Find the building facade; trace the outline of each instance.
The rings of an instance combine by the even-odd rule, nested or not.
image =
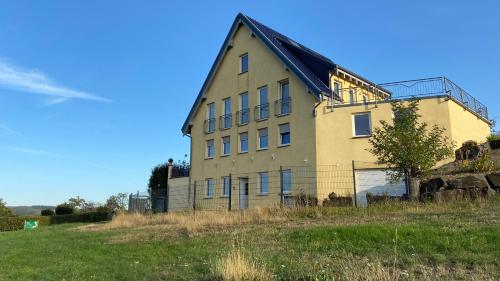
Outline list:
[[[304,192],[321,200],[333,191],[339,194],[352,194],[354,177],[345,176],[346,180],[331,182],[324,180],[324,173],[336,169],[339,174],[354,161],[373,163],[376,159],[368,150],[371,131],[382,120],[390,121],[392,117],[390,101],[397,98],[403,99],[420,95],[420,113],[423,121],[444,127],[449,138],[459,145],[467,140],[484,141],[491,131],[486,108],[477,102],[473,108],[463,100],[464,91],[450,86],[457,86],[445,78],[377,85],[247,16],[240,13],[236,18],[209,74],[182,128],[183,133],[191,137],[191,168],[190,179],[195,202],[193,206],[216,208],[242,208],[268,206],[296,196],[298,192]],[[407,82],[412,85],[426,83],[427,87],[443,84],[439,91],[425,92],[418,89],[413,93],[401,93],[397,91],[400,86],[407,90]]]

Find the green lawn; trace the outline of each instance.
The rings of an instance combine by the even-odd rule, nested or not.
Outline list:
[[[291,213],[283,223],[232,225],[217,230],[213,229],[191,235],[169,226],[151,226],[129,229],[90,231],[75,230],[78,224],[72,224],[43,227],[35,231],[0,232],[0,280],[215,280],[214,262],[234,249],[240,249],[259,266],[268,270],[276,280],[328,280],[349,279],[378,280],[390,273],[394,279],[454,280],[459,278],[467,280],[498,280],[500,276],[500,199],[487,202],[466,204],[411,206],[390,206],[365,209],[309,209]]]

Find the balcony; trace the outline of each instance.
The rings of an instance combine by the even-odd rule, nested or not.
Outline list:
[[[289,97],[285,99],[276,100],[275,103],[275,114],[276,116],[280,116],[287,115],[291,113],[291,98]]]
[[[255,121],[261,121],[265,120],[269,118],[269,103],[265,103],[257,106],[255,106],[254,111]]]
[[[220,116],[219,121],[219,129],[222,130],[228,129],[231,128],[232,122],[232,114],[228,114]]]
[[[375,87],[365,88],[357,87],[359,88],[341,89],[336,92],[338,99],[330,100],[330,106],[369,103],[374,103],[414,98],[439,97],[446,97],[453,100],[461,105],[474,114],[489,122],[488,117],[488,108],[452,81],[445,77],[430,78],[402,81],[379,84]]]
[[[236,125],[238,126],[242,126],[248,124],[250,119],[249,116],[250,111],[249,108],[244,108],[246,109],[242,109],[236,112]]]
[[[206,134],[213,133],[215,130],[215,125],[216,119],[214,118],[209,118],[204,121],[204,131]]]

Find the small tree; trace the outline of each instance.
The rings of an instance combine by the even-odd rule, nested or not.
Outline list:
[[[84,199],[79,196],[75,196],[77,197],[71,198],[68,200],[68,204],[72,206],[75,209],[81,210],[85,208],[84,207],[86,203],[85,199]]]
[[[6,206],[6,202],[1,198],[0,199],[0,216],[12,216],[13,214],[11,210],[11,209]]]
[[[161,163],[154,167],[151,172],[148,185],[149,190],[159,189],[168,187],[167,186],[168,178],[168,167],[167,163]]]
[[[409,189],[410,197],[414,200],[418,198],[419,194],[419,179],[426,174],[440,161],[452,156],[453,154],[453,145],[444,134],[445,129],[436,125],[429,128],[427,123],[417,121],[420,116],[417,112],[418,108],[419,100],[413,99],[406,105],[400,101],[391,102],[394,119],[392,123],[384,121],[380,121],[381,127],[374,128],[372,136],[369,140],[372,146],[369,151],[377,157],[379,162],[387,165],[392,179],[394,181],[409,177]]]
[[[105,205],[108,209],[113,210],[118,210],[123,211],[121,210],[126,210],[128,202],[128,195],[125,193],[118,193],[118,194],[110,196],[106,201]]]

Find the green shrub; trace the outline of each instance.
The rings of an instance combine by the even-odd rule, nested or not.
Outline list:
[[[485,173],[490,172],[496,170],[495,162],[491,160],[488,154],[484,153],[481,157],[474,161],[465,160],[459,163],[457,169],[456,167],[456,172],[459,173]]]
[[[50,219],[49,217],[39,216],[11,216],[7,217],[0,217],[0,232],[5,231],[9,231],[20,230],[24,228],[24,222],[27,220],[34,220],[38,221],[39,225],[39,226],[48,225],[50,224]]]
[[[64,203],[57,206],[56,207],[55,211],[56,215],[74,214],[74,207],[66,203]]]
[[[50,224],[75,223],[82,222],[98,222],[111,220],[111,213],[106,211],[107,212],[103,212],[98,211],[94,212],[86,212],[69,214],[50,216]]]
[[[53,210],[51,209],[45,209],[41,210],[41,215],[44,216],[51,216],[55,214]]]
[[[494,134],[491,135],[487,137],[487,141],[491,142],[494,141],[499,141],[500,139],[500,135]]]

